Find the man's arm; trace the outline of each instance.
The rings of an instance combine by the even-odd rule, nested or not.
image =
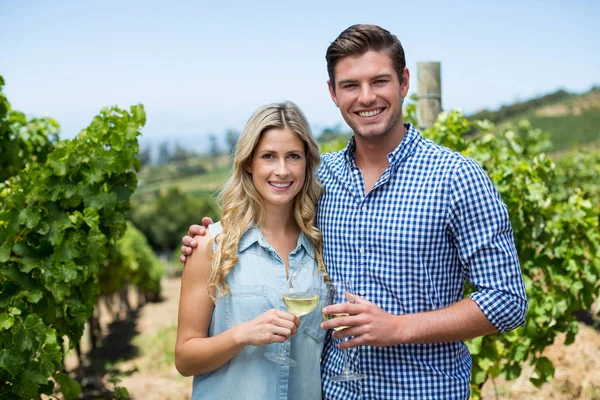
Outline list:
[[[393,315],[388,313],[369,301],[356,296],[357,303],[344,303],[332,305],[324,308],[323,313],[349,313],[349,317],[341,317],[326,321],[321,324],[321,329],[331,329],[343,326],[350,327],[333,333],[333,337],[340,338],[354,336],[354,338],[339,345],[340,348],[349,348],[362,345],[379,346],[391,346],[399,344],[431,343],[457,341],[462,341],[497,332],[496,328],[492,325],[472,299],[464,299],[446,308],[426,312],[402,315]]]

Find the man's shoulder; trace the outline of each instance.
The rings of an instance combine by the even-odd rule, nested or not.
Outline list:
[[[457,151],[451,149],[436,143],[430,139],[422,138],[419,144],[419,151],[417,152],[417,156],[430,162],[434,160],[443,163],[451,164],[457,166],[471,159]]]

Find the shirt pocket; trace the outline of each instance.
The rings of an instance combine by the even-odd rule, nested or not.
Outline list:
[[[266,285],[249,285],[229,284],[230,293],[225,296],[224,303],[225,319],[229,327],[251,320],[271,308],[268,299]]]
[[[319,293],[319,303],[313,311],[302,318],[301,325],[301,332],[309,337],[318,343],[322,343],[327,332],[319,327],[322,320],[322,309],[328,305],[332,304],[331,292],[324,288],[313,288],[313,293]]]

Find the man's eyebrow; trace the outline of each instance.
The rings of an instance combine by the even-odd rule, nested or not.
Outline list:
[[[358,81],[359,80],[349,79],[344,79],[346,80],[341,80],[336,83],[341,86],[342,85],[352,83],[357,83]]]
[[[375,80],[383,78],[391,78],[393,75],[389,73],[385,73],[383,74],[379,74],[369,78],[369,80]],[[359,81],[355,79],[344,79],[346,80],[341,80],[336,83],[341,86],[342,85],[352,83],[356,83]]]

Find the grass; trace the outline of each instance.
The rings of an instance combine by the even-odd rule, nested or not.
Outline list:
[[[140,354],[144,360],[148,361],[143,367],[144,371],[163,371],[171,368],[175,363],[175,357],[174,344],[176,340],[177,329],[175,324],[170,326],[159,328],[157,331],[136,336],[132,343],[140,349]]]
[[[215,192],[219,190],[226,181],[230,173],[230,169],[223,167],[208,173],[179,178],[177,178],[161,181],[141,186],[136,191],[136,195],[140,196],[158,190],[164,190],[173,187],[178,187],[184,192],[185,192],[197,195],[208,195],[212,196]]]
[[[596,109],[589,109],[584,111],[579,115],[546,116],[524,115],[511,119],[507,122],[517,123],[520,120],[525,119],[529,120],[533,128],[538,128],[549,134],[553,147],[553,151],[561,151],[592,143],[600,140],[600,112]]]

